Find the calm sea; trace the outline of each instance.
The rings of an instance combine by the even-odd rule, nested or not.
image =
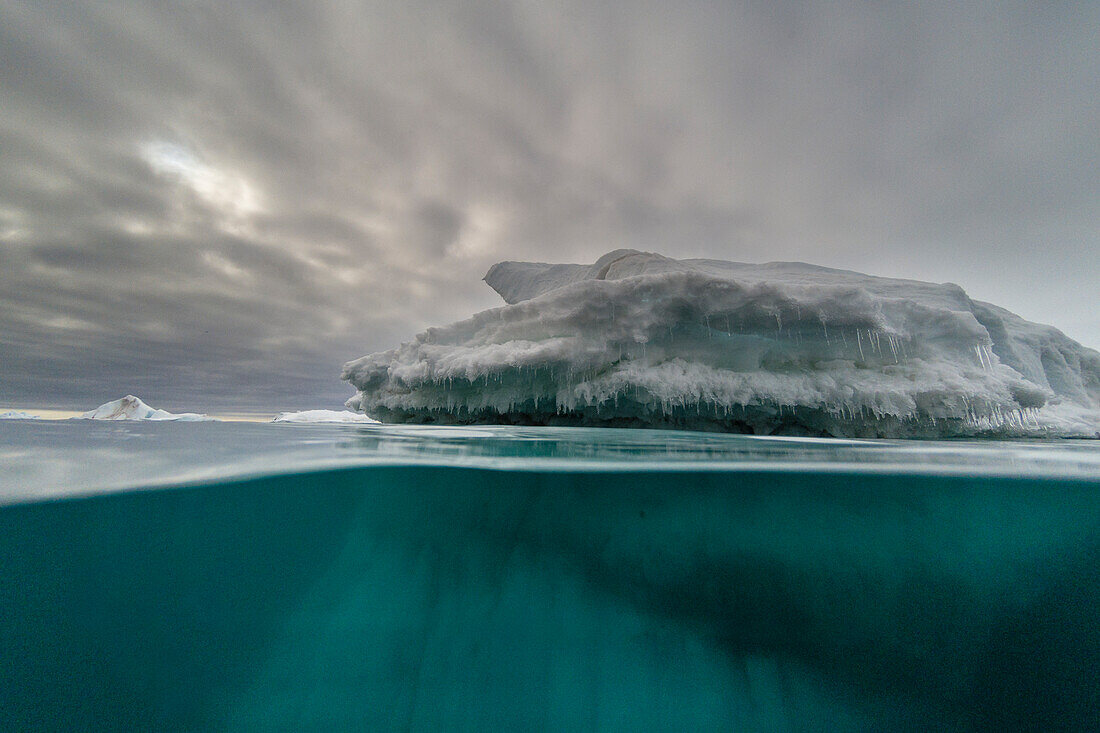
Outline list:
[[[774,439],[680,432],[555,428],[2,421],[0,436],[0,730],[123,730],[1094,730],[1100,727],[1100,443],[1093,441],[1010,443]]]

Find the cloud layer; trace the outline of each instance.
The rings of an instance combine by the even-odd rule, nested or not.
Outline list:
[[[426,325],[454,320],[498,301],[478,279],[500,259],[589,262],[616,246],[747,261],[801,260],[892,276],[959,282],[973,295],[1059,327],[1090,346],[1100,346],[1094,291],[1100,274],[1100,49],[1100,8],[1094,3],[847,4],[757,3],[312,2],[293,7],[244,2],[0,2],[0,307],[0,403],[83,408],[130,391],[171,410],[332,407],[351,391],[337,379],[342,361],[393,345]]]

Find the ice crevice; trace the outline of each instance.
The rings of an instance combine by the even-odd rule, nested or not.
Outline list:
[[[447,326],[430,328],[398,347],[346,363],[343,376],[358,390],[347,406],[386,421],[410,422],[610,425],[724,430],[758,434],[801,434],[846,437],[913,437],[1057,435],[1095,437],[1100,429],[1100,356],[1049,326],[1032,323],[996,306],[971,300],[957,285],[882,278],[799,263],[748,264],[710,260],[675,260],[651,253],[617,249],[590,266],[505,262],[494,265],[484,279],[507,303]]]

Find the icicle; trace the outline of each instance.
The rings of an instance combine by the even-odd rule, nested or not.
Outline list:
[[[992,366],[987,364],[981,344],[975,344],[975,350],[979,360],[980,365],[982,366],[983,370],[988,370]]]

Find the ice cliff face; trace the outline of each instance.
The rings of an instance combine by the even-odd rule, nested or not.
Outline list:
[[[1097,435],[1100,430],[1100,356],[1051,327],[1032,323],[996,306],[971,300],[959,286],[875,277],[800,263],[745,264],[710,260],[674,260],[652,253],[618,249],[589,266],[504,262],[493,266],[484,279],[509,303],[448,326],[431,328],[404,345],[347,363],[343,374],[359,391],[347,404],[385,421],[465,423],[587,424],[727,430],[758,434],[799,434],[866,437],[992,435]]]

